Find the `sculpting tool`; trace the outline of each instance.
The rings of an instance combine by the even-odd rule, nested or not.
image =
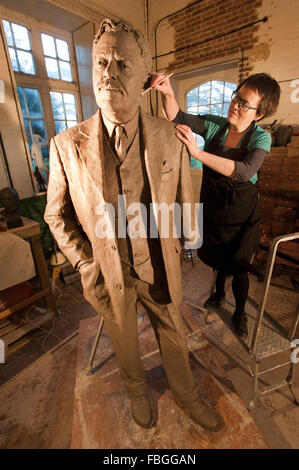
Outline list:
[[[171,73],[159,81],[157,84],[161,84],[166,78],[170,78],[174,73],[175,72]],[[148,88],[141,93],[142,96],[153,88],[152,86]]]

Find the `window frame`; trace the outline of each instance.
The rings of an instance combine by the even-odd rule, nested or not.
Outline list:
[[[29,120],[30,122],[36,120],[43,120],[45,125],[46,138],[48,139],[48,137],[46,125],[45,115],[42,102],[41,95],[39,88],[26,86],[17,85],[17,88],[22,88],[24,94],[24,88],[30,88],[38,91],[39,93],[41,108],[42,113],[42,117],[36,118],[31,118],[28,109],[28,105],[26,95],[24,101],[24,102],[28,116],[24,117],[22,113],[24,123],[25,125],[25,120]],[[32,128],[30,124],[30,129],[32,141],[33,141],[33,137]],[[27,132],[26,135],[27,137]]]
[[[7,9],[3,9],[1,16],[1,21],[4,20],[26,27],[29,32],[31,47],[35,68],[35,75],[27,74],[23,72],[14,71],[11,62],[8,50],[8,44],[4,33],[5,44],[7,49],[9,64],[14,75],[16,86],[32,88],[39,90],[44,117],[46,132],[49,142],[56,134],[56,132],[50,97],[50,91],[55,91],[75,94],[76,109],[79,123],[83,120],[78,77],[76,66],[74,42],[71,33],[60,29],[44,22],[40,22],[33,18],[29,17],[17,12],[11,12]],[[44,58],[45,58],[42,44],[41,33],[50,35],[57,39],[67,41],[69,49],[72,78],[71,82],[48,77]],[[15,92],[18,100],[17,88]],[[2,23],[3,33],[5,27]],[[20,111],[21,107],[19,102]],[[27,140],[26,131],[25,134]]]
[[[79,94],[73,91],[68,91],[57,88],[53,89],[49,89],[49,95],[50,107],[54,125],[55,132],[55,136],[56,134],[55,121],[59,119],[55,119],[51,99],[50,92],[66,93],[73,94],[75,97],[75,102],[77,114],[77,121],[78,125],[80,121],[78,110],[78,105],[80,101]],[[64,120],[67,121],[67,120],[68,119]]]
[[[234,83],[228,80],[212,79],[213,78],[209,79],[205,79],[204,81],[198,82],[187,89],[185,90],[184,97],[184,109],[188,110],[187,109],[187,97],[188,93],[196,88],[198,88],[206,83],[215,81],[219,82],[228,83]],[[224,101],[224,93],[223,95],[223,99],[222,103],[211,103],[211,101],[206,105],[202,105],[205,106],[209,106],[209,109],[211,109],[211,105],[220,104],[222,104],[222,108],[224,104],[228,103],[228,101]],[[229,104],[231,101],[231,97],[229,100]],[[237,88],[237,84],[233,84],[236,86]],[[210,99],[211,97],[211,92],[210,94]]]
[[[42,46],[43,57],[44,61],[44,66],[46,71],[46,75],[48,79],[52,80],[61,81],[64,83],[73,83],[74,81],[74,70],[72,59],[72,54],[70,45],[68,40],[64,37],[55,35],[52,33],[50,34],[49,32],[41,31],[40,34],[40,38]],[[71,81],[67,80],[62,80],[61,78],[57,79],[58,78],[52,78],[48,76],[46,64],[46,58],[54,59],[58,62],[60,61],[69,63],[71,70],[72,79]],[[47,56],[44,52],[41,35],[44,34],[52,37],[54,40],[56,55],[57,53],[56,57]],[[68,46],[69,53],[70,59],[71,60],[67,61],[60,59],[59,59],[57,47],[56,42],[57,39],[63,41],[67,42]],[[58,71],[60,77],[60,73],[59,62],[58,64]]]
[[[18,73],[27,75],[32,76],[36,76],[37,69],[36,65],[36,61],[34,57],[34,54],[32,44],[32,37],[30,27],[26,24],[9,19],[6,17],[2,17],[1,19],[3,27],[4,35],[7,47],[9,52],[9,48],[13,48],[16,53],[16,58],[18,65],[19,70],[17,71],[13,70],[12,62],[11,65],[12,69],[14,73]],[[16,46],[15,41],[14,35],[11,24],[13,23],[23,27],[27,29],[29,38],[30,45],[31,49],[29,50],[23,49]],[[15,51],[19,50],[30,53],[32,56],[33,66],[34,70],[34,74],[23,72],[21,70],[20,64],[17,52]],[[10,25],[12,35],[14,44],[13,46],[9,45],[8,45],[6,37],[5,29],[4,27],[3,20],[8,22]],[[10,52],[9,55],[10,60],[11,62],[10,54]]]

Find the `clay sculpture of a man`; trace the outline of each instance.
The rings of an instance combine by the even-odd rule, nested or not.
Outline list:
[[[151,68],[151,53],[142,34],[123,21],[115,22],[109,19],[102,22],[93,44],[93,87],[99,110],[94,116],[78,125],[57,135],[51,142],[50,155],[50,177],[48,189],[48,200],[45,217],[60,248],[81,274],[84,296],[103,318],[117,357],[120,373],[129,399],[133,418],[141,427],[148,428],[154,425],[152,404],[147,393],[145,374],[139,353],[136,306],[137,301],[142,303],[150,319],[159,345],[163,363],[172,392],[192,419],[202,427],[214,431],[219,425],[218,415],[199,395],[190,367],[181,313],[179,309],[181,300],[180,243],[177,237],[150,236],[150,227],[145,223],[145,236],[136,236],[136,231],[128,230],[135,214],[127,209],[124,217],[119,215],[119,204],[134,208],[138,203],[145,211],[144,222],[152,218],[148,215],[153,204],[192,203],[192,193],[188,155],[184,146],[175,135],[175,128],[166,120],[150,116],[140,108],[141,94]]]

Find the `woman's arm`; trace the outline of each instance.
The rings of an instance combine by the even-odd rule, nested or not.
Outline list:
[[[248,181],[255,175],[262,165],[267,154],[266,150],[259,148],[254,148],[248,152],[243,161],[236,161],[236,169],[234,179],[236,181],[243,182]]]
[[[212,169],[227,177],[234,178],[236,169],[236,161],[217,156],[201,150],[197,145],[196,141],[194,137],[191,128],[185,125],[179,124],[176,127],[179,132],[175,135],[185,144],[188,150],[190,155],[197,160],[200,161],[207,166]]]
[[[204,119],[200,116],[186,113],[181,110],[180,109],[175,97],[173,90],[171,86],[169,78],[164,74],[158,73],[152,75],[151,87],[156,90],[161,92],[162,96],[162,106],[165,117],[169,120],[177,124],[184,124],[190,127],[195,134],[203,135],[205,128],[205,123]]]
[[[233,179],[236,181],[242,182],[249,181],[260,168],[267,154],[266,150],[257,147],[250,150],[245,157],[243,161],[237,161],[217,156],[201,150],[197,145],[195,139],[191,130],[188,126],[179,124],[175,127],[180,131],[176,135],[186,145],[190,155],[207,166],[223,175]]]
[[[174,95],[173,89],[172,89],[169,78],[164,74],[159,73],[155,74],[152,74],[152,79],[150,85],[153,89],[161,92],[162,96],[162,106],[165,117],[171,122],[176,116],[178,114],[179,108],[178,104]]]

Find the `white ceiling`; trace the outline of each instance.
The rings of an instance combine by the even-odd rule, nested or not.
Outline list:
[[[73,31],[83,24],[87,22],[87,20],[60,8],[52,4],[42,0],[0,0],[0,4],[10,9],[15,10],[39,20],[47,23],[67,31]]]

